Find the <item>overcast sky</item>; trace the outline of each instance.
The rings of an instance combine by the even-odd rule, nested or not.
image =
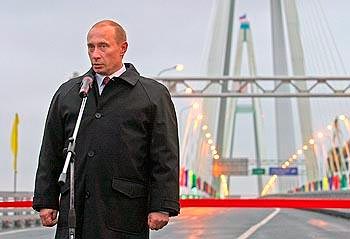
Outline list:
[[[167,76],[192,76],[205,74],[205,54],[210,34],[210,24],[215,0],[182,0],[172,1],[160,0],[96,1],[88,0],[34,1],[6,0],[1,2],[0,15],[1,43],[0,66],[2,70],[0,93],[0,108],[1,112],[0,123],[0,191],[12,190],[13,186],[12,157],[9,144],[12,121],[16,111],[20,116],[20,139],[18,163],[18,190],[32,190],[45,118],[50,100],[58,86],[69,78],[74,71],[85,73],[90,67],[86,51],[86,33],[95,22],[104,19],[114,19],[124,26],[127,31],[129,46],[125,61],[132,62],[143,75],[154,76],[162,69],[181,63],[185,65],[184,72],[166,72]],[[269,0],[242,0],[237,2],[235,18],[242,14],[247,13],[252,25],[258,73],[262,75],[271,75],[271,56]],[[349,16],[350,2],[346,0],[321,0],[324,8],[346,67],[350,73],[350,35],[348,31],[350,24]],[[184,101],[174,101],[178,109],[185,105]],[[236,22],[234,31],[238,30]]]

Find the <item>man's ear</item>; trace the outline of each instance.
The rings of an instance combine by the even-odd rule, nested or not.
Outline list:
[[[128,47],[128,43],[126,41],[122,43],[121,46],[121,55],[124,56],[126,52]]]

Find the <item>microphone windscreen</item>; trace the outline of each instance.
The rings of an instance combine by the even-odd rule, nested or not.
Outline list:
[[[81,87],[79,92],[79,96],[82,98],[86,97],[88,95],[89,91],[92,87],[93,80],[92,77],[88,76],[85,76],[82,81]]]

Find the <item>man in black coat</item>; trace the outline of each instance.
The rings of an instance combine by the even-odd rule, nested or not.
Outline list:
[[[94,77],[93,87],[89,93],[81,124],[76,141],[75,176],[75,206],[77,217],[76,239],[149,238],[149,230],[159,230],[167,224],[170,216],[176,216],[179,212],[179,187],[178,183],[179,165],[179,155],[176,114],[169,93],[165,87],[156,81],[140,76],[132,64],[121,62],[128,46],[125,32],[119,24],[108,19],[95,24],[88,33],[87,38],[88,52],[92,67],[87,74]],[[69,184],[69,179],[61,188],[58,184],[58,179],[64,165],[65,157],[62,153],[68,144],[68,139],[72,136],[81,102],[79,95],[83,75],[68,81],[60,86],[52,100],[46,121],[36,177],[33,208],[40,212],[42,224],[49,227],[57,224],[56,238],[68,238]]]

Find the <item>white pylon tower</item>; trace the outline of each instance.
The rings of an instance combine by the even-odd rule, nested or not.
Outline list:
[[[301,76],[305,75],[304,52],[303,53],[302,43],[300,35],[298,14],[296,6],[295,0],[284,0],[284,10],[286,21],[287,30],[289,41],[291,60],[292,72],[294,76]],[[301,144],[307,144],[312,136],[311,109],[309,99],[305,98],[301,98],[297,100],[299,120],[301,133]],[[305,157],[305,162],[307,178],[308,181],[312,181],[317,180],[319,175],[318,168],[316,160],[316,156],[312,150],[308,150],[303,152]],[[300,89],[307,89],[306,81],[299,81],[295,83]]]
[[[231,72],[230,70],[231,51],[233,27],[235,0],[217,0],[214,4],[214,16],[212,28],[212,37],[209,45],[207,65],[207,76],[229,76]],[[203,99],[202,103],[208,119],[208,126],[214,131],[210,132],[215,136],[214,140],[219,153],[222,157],[223,137],[224,128],[222,126],[226,119],[225,113],[226,109],[226,99]],[[221,190],[221,177],[216,177],[212,176],[212,186],[217,190]],[[224,92],[227,87],[225,85],[221,87],[215,86],[210,86],[209,91],[217,93],[221,91]],[[203,147],[199,147],[199,151],[203,152]]]
[[[258,98],[249,99],[250,103],[245,102],[244,104],[240,103],[240,100],[235,98],[229,98],[227,101],[226,116],[224,128],[224,137],[222,153],[224,157],[234,159],[234,142],[236,121],[238,114],[245,113],[251,114],[253,119],[255,153],[256,161],[256,167],[261,169],[262,148],[262,117],[260,103]],[[242,61],[244,48],[245,47],[247,51],[248,61],[249,76],[256,76],[256,66],[253,43],[252,35],[249,21],[246,18],[246,16],[241,16],[241,23],[238,37],[235,57],[234,72],[234,76],[241,76]],[[262,177],[260,174],[257,178],[257,187],[259,194],[262,192]],[[251,87],[250,89],[244,89],[242,90],[254,92],[257,90]],[[229,88],[236,87],[240,88],[240,85],[229,85]]]
[[[276,129],[277,165],[281,165],[287,159],[294,154],[296,149],[295,136],[295,127],[293,121],[292,100],[288,98],[276,98],[275,101]],[[287,49],[285,40],[283,14],[282,4],[281,0],[270,0],[271,14],[271,23],[273,63],[273,73],[277,76],[288,76]],[[283,192],[287,189],[296,187],[298,183],[297,176],[289,176],[287,177],[280,177],[278,181],[278,191]],[[290,92],[289,86],[285,85],[279,89],[279,92]],[[276,81],[275,85],[279,84]]]

